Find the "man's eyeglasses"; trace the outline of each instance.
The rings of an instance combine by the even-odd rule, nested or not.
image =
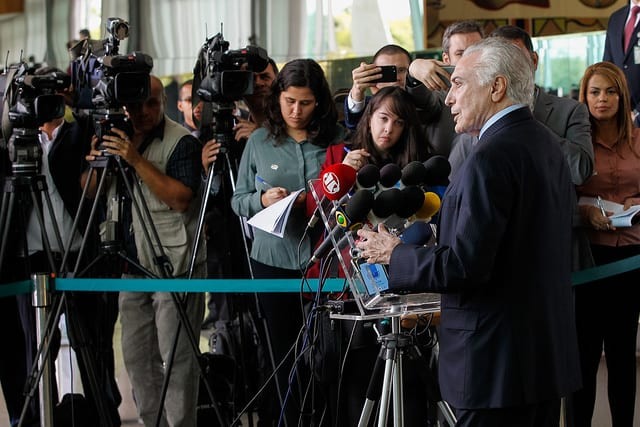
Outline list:
[[[180,99],[180,101],[185,102],[192,103],[192,97],[188,97],[186,98]]]

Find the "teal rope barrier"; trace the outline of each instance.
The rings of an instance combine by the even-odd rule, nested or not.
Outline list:
[[[4,297],[16,295],[20,294],[29,293],[32,291],[32,282],[29,280],[25,280],[25,281],[3,284],[0,285],[0,297]]]
[[[213,292],[236,293],[271,292],[299,292],[301,288],[301,279],[150,279],[146,278],[126,279],[91,279],[87,278],[67,279],[60,278],[55,281],[55,289],[62,291],[118,291],[141,292]],[[345,279],[329,279],[324,282],[323,291],[330,292],[340,292],[345,286]],[[318,279],[308,279],[309,286],[305,285],[304,292],[316,292],[318,284]]]
[[[640,255],[636,255],[631,257],[595,267],[579,271],[572,274],[572,282],[574,286],[583,284],[615,275],[635,270],[640,268]]]
[[[120,291],[143,292],[211,292],[234,293],[273,292],[299,292],[301,288],[301,279],[152,279],[145,278],[131,279],[112,279],[78,278],[73,279],[57,278],[55,282],[55,289],[62,291]],[[640,268],[640,255],[632,257],[595,267],[579,271],[572,274],[572,284],[576,286],[615,275],[635,270]],[[0,285],[0,297],[4,297],[31,292],[31,281],[22,281]],[[345,279],[326,279],[323,289],[324,292],[341,292],[345,286]],[[316,292],[318,284],[318,279],[309,279],[304,292]]]

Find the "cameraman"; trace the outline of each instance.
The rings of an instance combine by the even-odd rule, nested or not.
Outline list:
[[[253,93],[243,98],[244,104],[248,107],[249,111],[244,110],[241,102],[236,102],[236,123],[233,129],[235,140],[242,143],[243,146],[250,134],[256,129],[261,126],[265,118],[264,105],[264,101],[270,93],[271,85],[275,79],[278,72],[277,66],[274,60],[269,57],[269,62],[266,68],[259,72],[254,72],[254,80]],[[202,164],[206,172],[208,172],[209,165],[214,162],[219,152],[220,145],[214,139],[207,141],[202,152]],[[243,154],[240,152],[238,158]]]
[[[192,243],[196,232],[199,201],[200,173],[200,143],[186,129],[165,116],[166,97],[160,79],[151,75],[149,97],[142,102],[124,106],[134,129],[131,137],[116,127],[101,140],[107,154],[118,156],[126,162],[140,184],[141,194],[133,194],[140,206],[145,202],[149,209],[163,248],[173,267],[173,277],[181,277],[187,273]],[[122,345],[124,362],[134,390],[139,413],[146,426],[153,425],[160,402],[165,365],[171,352],[179,317],[170,293],[162,292],[143,293],[139,292],[121,292],[119,300],[122,331]],[[173,426],[195,426],[198,385],[197,361],[183,329],[178,340],[167,393],[164,403],[163,423]],[[151,242],[145,241],[141,220],[128,199],[122,207],[123,227],[128,256],[161,277],[165,274],[153,259]],[[204,294],[198,293],[188,295],[186,311],[195,335],[199,334],[204,308]],[[198,251],[199,256],[193,277],[204,278],[206,271],[204,249]],[[91,161],[103,153],[95,148],[99,140],[95,136],[92,141],[93,148],[87,160]],[[123,277],[140,276],[138,271],[125,271]]]
[[[247,265],[248,261],[242,241],[244,237],[239,231],[241,227],[238,217],[231,211],[230,200],[234,189],[229,176],[217,171],[220,175],[215,186],[216,192],[207,215],[207,241],[208,273],[210,278],[245,278],[249,276]],[[233,129],[236,145],[229,150],[236,171],[247,139],[251,133],[261,125],[265,118],[264,101],[270,93],[271,85],[275,79],[278,71],[275,61],[269,57],[269,63],[263,71],[253,73],[253,93],[244,97],[242,102],[236,102],[236,123]],[[203,324],[203,328],[213,327],[217,320],[227,321],[233,317],[226,296],[222,294],[211,294],[208,305],[209,313]],[[214,139],[210,139],[204,146],[202,152],[202,165],[206,174],[211,165],[217,161],[221,145]],[[246,106],[250,111],[242,110]]]

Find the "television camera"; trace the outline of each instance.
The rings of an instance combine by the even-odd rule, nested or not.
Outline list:
[[[2,133],[8,140],[7,146],[13,174],[30,176],[40,174],[42,154],[39,138],[39,127],[44,123],[63,116],[65,111],[64,97],[58,93],[70,87],[70,79],[68,75],[56,70],[52,70],[48,72],[44,69],[37,70],[35,66],[29,66],[26,62],[22,61],[16,65],[9,66],[0,76],[0,98],[5,98],[1,110],[7,111],[2,116]]]
[[[192,97],[195,106],[201,100],[205,102],[202,123],[199,124],[205,141],[214,136],[221,145],[221,152],[226,152],[233,139],[233,130],[234,122],[233,111],[235,107],[234,101],[240,100],[244,96],[253,94],[253,71],[262,71],[268,66],[269,59],[266,51],[259,47],[250,45],[245,48],[234,50],[229,50],[229,44],[220,33],[206,40],[198,55],[198,59],[194,68],[194,93]]]
[[[114,127],[123,130],[131,136],[133,129],[122,107],[127,104],[143,102],[149,96],[150,86],[149,74],[153,66],[152,57],[141,52],[134,52],[124,55],[119,55],[119,43],[129,36],[129,23],[119,18],[108,18],[106,24],[107,38],[101,41],[83,40],[69,50],[72,57],[71,74],[76,93],[74,103],[75,109],[91,111],[95,132],[99,140]]]

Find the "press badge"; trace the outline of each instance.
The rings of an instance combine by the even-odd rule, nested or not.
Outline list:
[[[634,46],[634,53],[633,51],[634,59],[634,64],[640,64],[640,46],[637,44],[638,45]],[[637,43],[640,43],[640,39],[639,42]]]

